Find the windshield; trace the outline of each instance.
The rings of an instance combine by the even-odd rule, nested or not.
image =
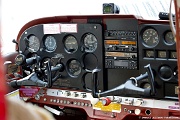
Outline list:
[[[77,1],[70,0],[66,0],[62,1],[58,0],[1,0],[2,2],[2,29],[1,38],[3,47],[2,49],[2,53],[5,54],[7,53],[15,50],[15,46],[12,42],[13,39],[16,39],[18,33],[22,26],[28,22],[34,19],[50,16],[69,15],[89,15],[102,14],[102,7],[103,3],[114,3],[119,6],[120,10],[120,14],[130,14],[137,15],[141,16],[146,19],[159,19],[158,16],[159,12],[169,12],[169,8],[170,0],[133,0],[88,0],[90,1],[84,0],[75,0]]]

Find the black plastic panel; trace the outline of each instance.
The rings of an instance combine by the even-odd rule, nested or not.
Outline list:
[[[55,58],[55,57],[60,56],[62,57],[61,62],[64,66],[64,70],[65,71],[61,72],[62,77],[56,81],[53,85],[55,86],[53,87],[62,87],[78,89],[85,90],[85,84],[87,84],[83,82],[91,83],[91,75],[84,77],[90,71],[95,68],[101,69],[101,70],[98,75],[99,85],[99,89],[103,90],[104,81],[104,71],[103,48],[102,44],[103,44],[103,36],[102,26],[99,24],[78,24],[75,23],[71,24],[63,24],[66,25],[77,25],[77,31],[73,31],[69,30],[67,32],[63,32],[51,34],[44,34],[46,31],[42,28],[46,25],[39,25],[32,27],[25,31],[21,37],[20,42],[20,50],[24,55],[29,57],[33,54],[36,54],[40,56],[42,61],[46,58],[50,58],[54,59],[54,64],[56,63]],[[39,38],[40,42],[40,49],[35,53],[33,53],[29,52],[27,46],[28,42],[23,39],[27,37],[30,35],[34,35]],[[55,38],[57,47],[54,51],[48,51],[46,50],[44,40],[45,40],[47,36],[51,36]],[[89,35],[89,34],[93,35],[95,38],[94,39],[88,36],[89,38],[88,37],[85,44],[84,40],[83,40],[85,35]],[[69,36],[73,36],[76,41],[74,40],[70,40],[65,42],[65,39]],[[98,46],[94,48],[88,48],[91,49],[95,49],[93,50],[87,50],[85,49],[89,49],[85,46],[92,47],[92,44],[96,44]],[[56,23],[55,25],[60,25],[60,23]],[[49,44],[52,44],[52,41],[50,40]],[[67,50],[67,46],[69,47],[69,51]],[[96,42],[93,41],[96,37]],[[73,49],[77,48],[77,50]],[[73,68],[70,70],[68,69]],[[50,30],[49,33],[51,32]]]

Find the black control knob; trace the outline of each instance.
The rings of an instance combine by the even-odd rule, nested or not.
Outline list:
[[[134,55],[131,56],[132,60],[133,59],[137,57]]]
[[[168,66],[162,66],[161,68],[160,66],[159,73],[160,77],[164,79],[163,80],[167,81],[168,80],[172,77],[173,73],[172,69]]]
[[[113,46],[113,50],[118,50],[118,47],[117,46]]]
[[[130,51],[134,51],[136,49],[134,47],[130,47],[129,50]]]

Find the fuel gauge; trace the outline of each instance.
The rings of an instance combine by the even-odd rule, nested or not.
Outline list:
[[[150,58],[154,58],[154,51],[152,50],[146,50],[145,53],[145,57]]]
[[[170,54],[170,58],[173,59],[177,59],[177,52],[175,51],[171,51]]]
[[[158,58],[167,58],[167,56],[166,51],[158,51]]]

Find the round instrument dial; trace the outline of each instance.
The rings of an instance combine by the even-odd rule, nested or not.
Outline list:
[[[151,28],[149,28],[145,30],[142,35],[143,43],[144,41],[145,46],[150,47],[155,47],[159,42],[158,34],[156,30]]]
[[[36,36],[32,35],[31,35],[28,40],[28,50],[33,53],[33,52],[37,52],[39,50],[40,46],[40,42],[38,38]]]
[[[82,70],[81,65],[79,61],[72,59],[74,60],[69,61],[67,66],[68,68],[69,73],[71,76],[76,77],[80,74]]]
[[[164,38],[166,43],[170,45],[173,45],[175,42],[174,36],[173,36],[172,32],[168,32],[165,34],[165,38]]]
[[[56,43],[56,39],[52,36],[47,36],[44,42],[45,47],[48,52],[52,52],[56,50],[57,44]]]
[[[85,47],[85,51],[88,52],[94,52],[97,48],[97,38],[92,34],[86,34],[83,40],[84,45]]]
[[[73,36],[67,36],[65,39],[64,43],[65,47],[65,49],[68,53],[72,53],[76,52],[78,48],[78,44],[76,38]]]

